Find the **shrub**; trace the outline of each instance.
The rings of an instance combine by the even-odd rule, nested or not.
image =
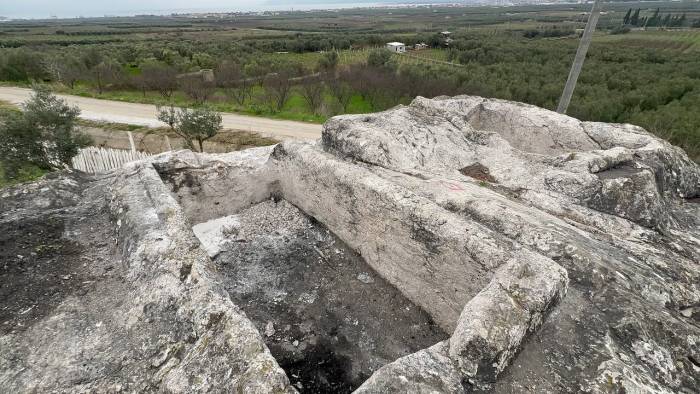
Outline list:
[[[71,163],[71,159],[78,153],[78,149],[89,144],[89,138],[76,130],[75,123],[80,112],[78,108],[68,106],[66,102],[53,95],[48,89],[41,87],[35,87],[32,97],[23,106],[23,111],[18,113],[9,113],[0,125],[0,164],[3,168],[5,178],[9,180],[15,180],[22,176],[22,169],[33,167],[46,171],[66,167]]]

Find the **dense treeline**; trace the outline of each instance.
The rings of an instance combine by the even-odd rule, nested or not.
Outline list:
[[[670,13],[665,14],[661,14],[658,7],[651,16],[640,16],[641,9],[632,10],[630,7],[623,19],[623,25],[629,25],[637,27],[683,27],[687,25],[687,21],[686,14],[674,15]]]

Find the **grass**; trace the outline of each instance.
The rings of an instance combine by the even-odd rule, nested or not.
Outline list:
[[[20,109],[15,105],[11,103],[6,101],[0,100],[0,119],[6,116],[11,113],[16,113],[20,112]]]
[[[98,121],[83,119],[78,119],[76,123],[80,126],[85,127],[99,128],[105,130],[127,131],[138,132],[145,132],[147,131],[154,132],[154,130],[161,131],[167,131],[167,128],[150,128],[146,126],[129,124],[112,122],[108,122]]]
[[[10,180],[6,179],[4,171],[1,163],[0,165],[0,189],[22,183],[27,182],[33,181],[38,179],[47,173],[46,171],[39,168],[35,166],[28,165],[20,169],[18,176],[14,179]]]
[[[279,142],[278,140],[271,138],[262,136],[258,134],[244,131],[238,131],[234,132],[223,132],[218,134],[212,138],[212,142],[222,143],[227,145],[234,150],[238,150],[253,147],[257,147],[273,145]]]
[[[313,123],[323,123],[328,117],[316,115],[310,113],[301,95],[295,89],[281,111],[274,111],[259,100],[249,100],[244,105],[240,105],[227,98],[222,91],[216,91],[206,105],[217,111],[257,116],[274,119],[299,121]],[[76,85],[74,90],[58,84],[52,84],[51,89],[58,93],[68,94],[91,98],[103,99],[127,102],[160,105],[173,105],[181,107],[194,107],[198,106],[182,92],[175,92],[170,99],[164,98],[156,92],[146,92],[146,96],[141,91],[117,90],[109,90],[100,94],[87,85],[82,84]],[[257,86],[253,91],[253,97],[259,97],[264,92]]]
[[[225,96],[224,92],[217,90],[208,101],[206,105],[217,111],[263,117],[272,119],[289,120],[320,124],[326,121],[332,114],[313,114],[297,88],[293,88],[288,100],[280,111],[273,110],[263,101],[264,90],[257,85],[252,92],[252,99],[247,100],[242,106]],[[156,92],[144,92],[129,90],[110,90],[99,94],[89,86],[85,84],[76,84],[74,90],[59,84],[51,84],[51,89],[58,93],[69,94],[78,96],[127,102],[160,105],[167,105],[172,104],[181,107],[193,107],[197,105],[183,93],[176,91],[170,99],[166,99]],[[372,112],[371,106],[357,95],[350,103],[347,113],[363,113]],[[118,129],[133,131],[144,127],[133,125],[120,125]],[[325,103],[332,103],[334,98],[326,96]],[[99,127],[108,128],[111,127],[99,121]]]

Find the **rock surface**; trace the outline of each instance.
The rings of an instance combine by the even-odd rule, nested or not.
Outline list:
[[[528,105],[468,96],[451,98],[424,99],[377,114],[340,116],[327,121],[319,143],[285,142],[277,146],[222,155],[203,155],[185,151],[161,155],[101,177],[67,174],[0,191],[0,251],[3,287],[0,315],[0,386],[10,391],[201,391],[294,392],[287,376],[265,345],[284,333],[285,326],[264,313],[250,321],[229,296],[241,290],[209,258],[190,228],[221,217],[237,217],[211,235],[217,246],[225,237],[235,237],[249,256],[283,255],[282,243],[258,242],[259,234],[278,231],[267,215],[255,214],[271,198],[291,204],[322,224],[368,265],[344,275],[357,286],[390,285],[433,318],[450,337],[382,366],[357,390],[364,393],[489,391],[494,393],[551,392],[697,392],[700,379],[700,167],[678,149],[635,126],[585,122]],[[296,339],[288,345],[296,349],[307,343]],[[233,256],[232,265],[246,259]]]
[[[13,209],[3,211],[0,221],[3,230],[19,228],[2,239],[3,283],[3,304],[14,306],[3,318],[0,342],[0,387],[6,392],[187,392],[198,391],[293,392],[286,376],[269,353],[255,327],[231,301],[219,284],[210,261],[198,245],[177,204],[151,165],[139,164],[100,179],[69,175],[3,191],[2,205]],[[21,248],[27,259],[7,256],[8,252],[16,253]],[[26,297],[23,283],[33,287]]]
[[[570,280],[569,291],[529,342],[490,389],[494,392],[694,392],[700,383],[700,324],[700,227],[700,169],[682,151],[634,126],[585,122],[523,104],[471,97],[417,99],[408,107],[399,107],[380,114],[335,117],[325,124],[321,149],[405,187],[455,214],[514,241],[516,245],[550,258],[566,269]]]

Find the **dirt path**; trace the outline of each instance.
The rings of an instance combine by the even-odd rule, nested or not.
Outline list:
[[[165,125],[156,120],[156,106],[147,104],[141,104],[81,97],[62,94],[58,96],[66,100],[69,104],[78,106],[82,110],[81,118],[92,120],[141,125],[152,127],[159,127]],[[223,123],[223,128],[254,132],[279,139],[305,139],[309,140],[320,138],[322,125],[299,122],[269,119],[257,117],[226,113],[222,113]],[[29,98],[31,90],[26,88],[6,87],[0,87],[0,99],[16,104],[20,104]]]

